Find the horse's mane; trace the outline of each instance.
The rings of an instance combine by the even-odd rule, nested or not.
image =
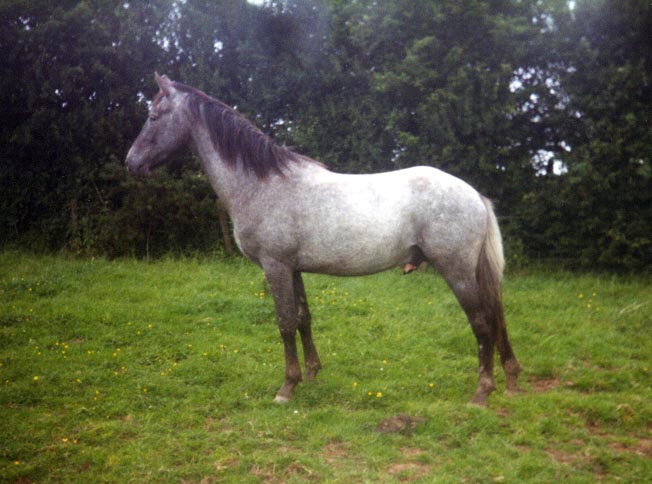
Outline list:
[[[193,115],[209,129],[211,140],[225,162],[235,169],[240,163],[246,171],[252,172],[259,178],[267,178],[271,173],[283,174],[283,170],[290,163],[298,160],[300,156],[289,149],[277,144],[242,115],[227,105],[190,86],[175,82],[174,87],[178,90],[189,94],[188,105]]]

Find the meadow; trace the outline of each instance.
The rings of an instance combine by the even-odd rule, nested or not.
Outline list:
[[[464,315],[440,277],[429,269],[404,276],[399,269],[362,279],[305,275],[316,343],[324,368],[315,381],[298,385],[292,402],[282,406],[271,402],[283,376],[283,352],[268,289],[260,269],[238,258],[165,259],[152,262],[36,256],[4,251],[0,256],[0,481],[11,483],[371,483],[651,482],[652,465],[652,281],[646,278],[572,273],[550,267],[507,272],[504,293],[507,322],[514,349],[524,369],[521,395],[505,396],[502,370],[496,369],[498,387],[485,410],[468,404],[477,383],[476,344]]]

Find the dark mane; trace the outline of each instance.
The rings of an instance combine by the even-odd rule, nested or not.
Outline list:
[[[225,162],[235,169],[240,163],[246,171],[253,172],[258,178],[265,178],[274,173],[283,174],[283,169],[287,167],[288,163],[298,160],[299,156],[287,148],[278,145],[267,135],[262,132],[242,115],[225,104],[192,87],[179,83],[174,83],[174,87],[178,90],[189,94],[188,105],[193,115],[204,123],[209,130],[212,142]]]

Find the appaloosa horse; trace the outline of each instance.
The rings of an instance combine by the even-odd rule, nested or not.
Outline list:
[[[471,402],[485,406],[488,395],[495,389],[493,366],[494,347],[498,349],[506,376],[507,392],[517,391],[520,368],[509,342],[504,319],[501,290],[504,261],[500,231],[490,202],[465,182],[435,168],[422,166],[392,172],[367,175],[338,174],[330,171],[318,162],[278,145],[233,109],[200,91],[156,74],[156,81],[160,89],[150,108],[148,120],[125,158],[129,171],[136,175],[148,175],[151,169],[164,163],[181,150],[190,146],[198,156],[212,186],[232,218],[236,241],[245,256],[262,268],[274,299],[279,327],[285,350],[285,380],[274,400],[278,402],[288,402],[302,376],[297,354],[296,333],[298,328],[303,346],[307,379],[312,380],[322,366],[312,337],[310,316],[301,273],[307,272],[346,276],[367,275],[395,267],[427,261],[441,273],[465,312],[477,340],[479,361],[479,383]]]

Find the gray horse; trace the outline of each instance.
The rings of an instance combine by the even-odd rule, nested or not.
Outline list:
[[[307,380],[313,379],[322,366],[311,333],[311,320],[301,273],[307,272],[346,276],[367,275],[399,266],[410,267],[426,260],[442,274],[467,316],[478,343],[479,381],[472,403],[484,406],[495,385],[493,370],[494,346],[498,349],[505,373],[508,393],[518,391],[519,366],[509,342],[504,319],[501,289],[504,264],[501,236],[491,203],[463,181],[432,167],[416,167],[392,172],[367,175],[338,174],[330,171],[318,162],[279,146],[233,109],[198,90],[155,74],[160,91],[152,102],[147,121],[128,153],[126,163],[131,173],[142,176],[169,160],[181,150],[190,146],[198,156],[212,186],[232,218],[236,241],[244,255],[262,268],[274,299],[279,327],[285,350],[285,380],[274,401],[285,402],[291,399],[295,387],[302,378],[297,352],[296,333],[298,328],[303,346]]]

